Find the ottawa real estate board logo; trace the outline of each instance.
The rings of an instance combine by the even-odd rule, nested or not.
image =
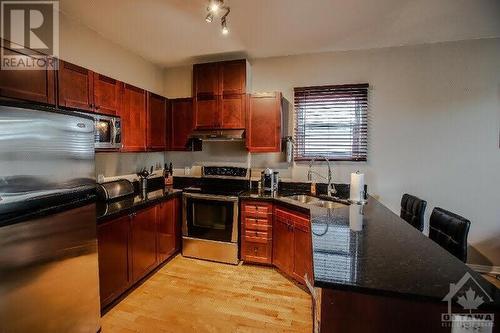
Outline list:
[[[491,332],[494,324],[494,313],[484,313],[478,310],[482,304],[494,301],[491,297],[472,276],[468,271],[457,283],[451,283],[449,293],[443,299],[448,305],[448,312],[441,314],[442,327],[451,327],[453,332],[475,332],[479,333],[486,332]],[[453,313],[453,304],[457,305],[454,309],[461,308],[464,310],[459,313]]]
[[[1,14],[1,70],[52,70],[57,69],[57,62],[56,60],[59,55],[59,1],[14,1],[0,0]]]

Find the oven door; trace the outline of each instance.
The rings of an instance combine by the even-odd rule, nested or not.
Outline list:
[[[100,116],[95,116],[95,149],[117,149],[121,148],[120,122],[119,118],[105,116],[98,115]]]
[[[216,241],[237,243],[238,239],[238,197],[222,196],[200,194],[188,193],[183,194],[183,236],[193,238]]]

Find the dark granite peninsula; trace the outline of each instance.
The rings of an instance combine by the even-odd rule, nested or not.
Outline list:
[[[484,293],[484,302],[476,312],[496,313],[494,333],[499,327],[500,291],[480,275],[403,220],[371,196],[359,215],[360,206],[343,206],[331,209],[322,208],[311,204],[300,203],[285,196],[261,195],[249,192],[239,198],[246,200],[263,200],[290,207],[310,214],[311,221],[312,255],[318,325],[323,332],[451,332],[451,328],[441,323],[441,314],[448,312],[447,303],[443,300],[449,292],[451,283],[457,284],[467,273],[477,282]],[[453,313],[470,313],[454,303]]]

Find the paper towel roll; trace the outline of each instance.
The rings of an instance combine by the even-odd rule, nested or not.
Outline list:
[[[363,226],[363,222],[362,205],[352,204],[349,207],[349,225],[351,230],[354,231],[361,231]]]
[[[351,173],[350,192],[350,199],[354,201],[359,201],[364,200],[363,194],[364,192],[364,184],[365,186],[364,178],[364,174],[357,172],[355,173]]]

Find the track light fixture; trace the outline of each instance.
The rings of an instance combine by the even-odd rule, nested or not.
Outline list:
[[[206,22],[211,23],[213,20],[216,14],[218,14],[220,10],[224,10],[225,11],[223,15],[221,15],[221,26],[222,30],[221,30],[223,35],[227,35],[229,32],[229,30],[227,26],[227,17],[230,12],[230,7],[224,4],[224,0],[209,0],[209,2],[207,8],[207,13],[208,11],[206,18],[205,17]]]

